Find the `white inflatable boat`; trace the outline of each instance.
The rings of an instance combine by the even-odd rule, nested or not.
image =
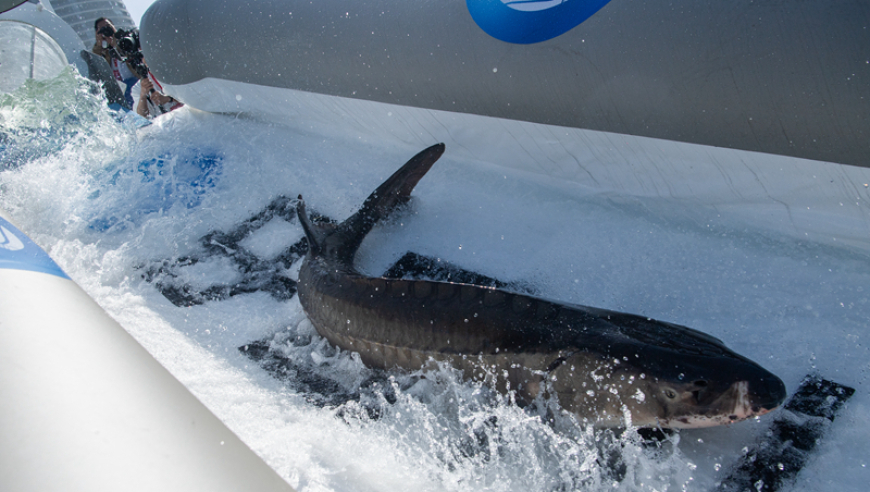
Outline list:
[[[501,134],[526,128],[509,126],[481,135],[458,135],[467,119],[457,120],[451,115],[468,114],[547,125],[535,139],[540,148],[525,149],[540,166],[578,167],[569,154],[571,141],[593,138],[569,129],[583,129],[864,166],[870,164],[870,37],[867,27],[870,15],[862,1],[755,2],[751,0],[721,3],[585,0],[514,2],[506,0],[447,0],[436,2],[323,0],[315,2],[276,0],[247,1],[159,0],[144,15],[141,28],[143,48],[151,70],[184,102],[205,111],[258,114],[286,120],[318,110],[344,114],[363,128],[373,128],[408,139],[432,140],[453,136],[457,144],[489,149],[512,139]],[[560,156],[555,141],[570,147]]]
[[[293,490],[288,485],[71,280],[36,244],[0,213],[0,398],[4,402],[0,408],[0,488],[5,491],[65,490],[70,491],[130,490],[143,491],[186,491]]]
[[[148,64],[174,97],[199,110],[252,116],[296,125],[330,136],[339,120],[344,131],[421,148],[444,141],[451,153],[588,185],[597,189],[746,208],[746,213],[767,215],[772,228],[847,242],[863,242],[868,226],[864,208],[841,206],[869,200],[870,164],[870,96],[870,14],[859,0],[840,2],[753,2],[749,0],[715,4],[572,0],[568,2],[511,2],[500,0],[450,0],[435,2],[321,0],[317,2],[229,0],[216,5],[204,0],[158,0],[144,15],[140,34]],[[553,20],[553,15],[570,17],[572,28]]]

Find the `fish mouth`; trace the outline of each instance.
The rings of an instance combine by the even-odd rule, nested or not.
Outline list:
[[[763,407],[754,401],[752,393],[750,391],[750,384],[746,381],[740,381],[733,384],[729,392],[734,395],[735,402],[732,413],[727,417],[733,421],[743,420],[756,415]]]
[[[678,428],[701,428],[732,424],[749,418],[762,416],[772,411],[780,406],[786,397],[785,385],[776,377],[751,384],[744,380],[735,382],[720,396],[705,409],[701,409],[696,413],[673,418],[659,420],[659,425],[663,427]]]
[[[724,412],[722,416],[726,423],[731,423],[753,417],[764,415],[779,407],[786,397],[785,385],[777,378],[768,378],[751,385],[748,381],[736,381],[721,398],[723,404],[728,400],[734,401],[730,412]],[[720,409],[727,410],[729,405],[722,405]]]
[[[786,388],[782,380],[774,376],[770,376],[757,383],[761,390],[751,394],[750,400],[754,410],[761,415],[765,414],[780,406],[783,403],[787,396]]]

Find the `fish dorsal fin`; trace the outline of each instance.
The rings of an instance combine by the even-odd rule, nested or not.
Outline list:
[[[325,239],[334,231],[335,226],[326,227],[312,223],[307,213],[304,201],[301,193],[298,197],[296,205],[297,215],[300,223],[306,236],[309,246],[309,251],[315,255],[320,255],[324,248]]]
[[[407,202],[413,189],[443,153],[446,147],[442,142],[424,150],[413,157],[374,191],[365,201],[358,211],[329,232],[319,229],[308,220],[301,198],[297,207],[302,224],[312,248],[311,253],[319,255],[326,255],[348,267],[352,267],[354,256],[366,236],[375,224],[389,216],[397,207]]]

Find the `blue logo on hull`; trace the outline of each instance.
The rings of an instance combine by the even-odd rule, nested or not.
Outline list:
[[[519,44],[530,44],[545,41],[561,35],[585,21],[607,4],[611,0],[466,0],[467,7],[472,17],[479,27],[491,36],[502,41]]]
[[[51,274],[64,278],[69,278],[51,258],[36,244],[8,221],[0,217],[0,269],[10,269],[32,271]]]

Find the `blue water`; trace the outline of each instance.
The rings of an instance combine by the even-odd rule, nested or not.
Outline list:
[[[0,205],[59,265],[277,471],[299,490],[708,490],[770,423],[768,417],[727,427],[680,432],[659,447],[643,445],[636,433],[594,432],[557,413],[553,422],[542,419],[542,411],[524,409],[478,385],[462,382],[448,369],[422,374],[390,373],[374,388],[366,381],[375,376],[353,354],[337,351],[316,335],[295,298],[283,299],[263,289],[180,308],[163,295],[145,273],[170,264],[160,279],[197,289],[238,284],[247,274],[228,246],[201,241],[208,233],[233,231],[278,197],[303,194],[310,207],[337,220],[348,216],[379,183],[420,148],[342,130],[339,120],[329,138],[307,130],[304,120],[279,125],[249,118],[208,114],[185,108],[143,127],[110,111],[87,82],[68,71],[52,81],[32,83],[0,99]],[[870,327],[870,237],[844,245],[792,236],[767,227],[763,219],[735,215],[714,204],[688,207],[679,201],[628,195],[530,175],[489,162],[454,157],[450,149],[417,188],[410,212],[374,230],[357,257],[362,269],[378,274],[409,250],[509,282],[517,282],[550,298],[636,313],[691,326],[723,339],[730,347],[769,368],[793,389],[805,374],[817,373],[857,389],[794,486],[795,490],[864,490],[870,453],[870,416],[866,391],[870,367],[867,339]],[[302,235],[295,223],[278,217],[256,227],[238,245],[271,262]],[[263,339],[294,365],[280,380],[236,349]],[[364,397],[325,404],[310,379],[330,382],[332,395],[363,391]],[[294,279],[298,265],[273,262],[272,277]]]
[[[181,149],[174,152],[167,152],[139,162],[134,168],[122,163],[105,170],[99,178],[100,182],[94,192],[89,198],[99,201],[103,194],[119,194],[129,196],[124,207],[115,207],[94,217],[88,224],[91,229],[100,232],[106,232],[113,228],[134,227],[149,215],[169,209],[177,203],[189,209],[199,206],[204,195],[214,187],[220,176],[222,163],[222,157],[219,152],[203,149]]]

